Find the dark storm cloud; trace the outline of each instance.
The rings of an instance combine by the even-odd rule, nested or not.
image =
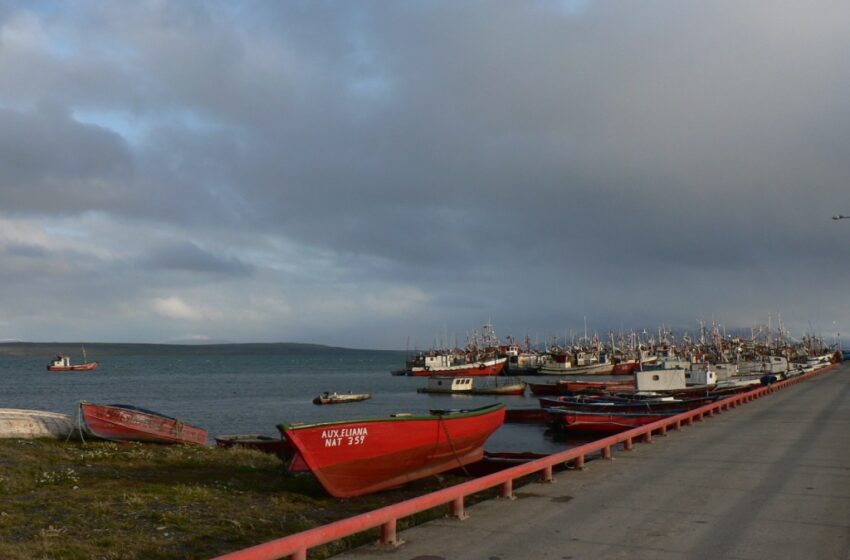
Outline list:
[[[490,317],[505,330],[564,331],[590,317],[598,329],[625,323],[686,322],[716,314],[744,324],[782,308],[831,320],[840,286],[812,269],[844,277],[850,272],[846,231],[827,217],[850,210],[845,178],[850,175],[850,68],[842,56],[850,46],[850,7],[838,1],[812,6],[743,2],[564,2],[312,3],[88,3],[0,7],[0,100],[0,216],[86,216],[164,234],[162,238],[134,238],[132,251],[103,260],[112,274],[138,259],[158,270],[199,272],[246,282],[240,292],[267,293],[275,302],[257,301],[257,309],[276,308],[302,318],[304,331],[347,339],[344,311],[359,318],[359,335],[389,345],[399,328],[429,334],[449,321],[462,331]],[[211,322],[201,295],[170,275],[140,279],[119,275],[126,291],[158,309]],[[394,319],[358,307],[357,294],[396,293]],[[320,307],[330,293],[339,298],[336,313]],[[243,305],[236,295],[221,294],[221,304]]]
[[[192,243],[187,242],[174,244],[154,249],[149,257],[145,259],[145,263],[162,269],[209,273],[226,276],[245,276],[251,273],[252,267],[233,257],[226,258],[211,254]]]
[[[132,159],[121,137],[100,127],[83,125],[71,119],[60,107],[44,106],[35,111],[0,110],[0,166],[2,173],[0,180],[0,207],[7,211],[35,214],[63,214],[107,207],[121,192],[132,175]]]

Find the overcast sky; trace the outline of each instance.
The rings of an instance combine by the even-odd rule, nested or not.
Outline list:
[[[850,3],[844,1],[547,1],[271,2],[0,2],[0,339],[46,341],[168,342],[179,341],[293,341],[367,348],[431,347],[437,336],[460,340],[490,320],[499,335],[542,340],[573,331],[657,328],[660,324],[696,329],[700,320],[739,328],[781,319],[795,334],[850,332],[850,220],[831,221],[831,215],[850,212]]]

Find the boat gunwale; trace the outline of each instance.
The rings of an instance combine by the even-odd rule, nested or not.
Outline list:
[[[278,430],[298,430],[329,426],[348,424],[387,422],[408,421],[416,421],[446,419],[466,418],[486,414],[505,407],[505,403],[496,403],[486,406],[473,409],[452,409],[441,411],[445,414],[409,415],[405,413],[396,413],[402,415],[396,416],[364,418],[345,420],[336,420],[313,423],[289,423],[285,422],[277,425]]]

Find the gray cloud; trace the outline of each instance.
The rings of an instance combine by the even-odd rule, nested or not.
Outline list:
[[[103,282],[120,282],[121,301],[167,303],[215,332],[173,332],[173,339],[201,334],[220,339],[309,336],[335,343],[398,347],[408,333],[428,339],[448,322],[460,333],[491,317],[501,331],[563,332],[589,317],[597,328],[691,322],[713,316],[746,325],[779,311],[802,328],[812,321],[830,325],[847,310],[838,303],[849,268],[846,223],[829,221],[830,214],[850,212],[846,183],[850,165],[850,68],[845,64],[850,6],[831,1],[818,8],[748,2],[573,3],[540,1],[415,4],[142,3],[126,6],[89,2],[47,10],[24,3],[0,9],[0,102],[0,220],[43,220],[41,245],[0,229],[11,264],[49,256],[47,245],[73,249],[75,239],[50,225],[74,226]],[[247,308],[238,293],[266,294],[252,315],[231,330],[208,311],[214,305]],[[150,339],[160,325],[154,316],[124,316],[123,336]],[[393,303],[379,314],[357,303],[382,294]],[[52,337],[44,324],[0,337]],[[194,288],[180,272],[209,276]],[[117,294],[110,315],[123,320]],[[64,282],[70,291],[79,279],[69,271]],[[18,292],[38,299],[31,284]],[[140,275],[134,261],[152,267]],[[336,300],[337,313],[323,304]]]
[[[147,259],[143,260],[143,264],[169,270],[177,270],[217,274],[227,276],[245,276],[251,274],[251,267],[234,257],[222,257],[209,253],[192,243],[185,242],[161,247],[155,248]]]

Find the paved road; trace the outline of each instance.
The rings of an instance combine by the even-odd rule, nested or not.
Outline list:
[[[398,534],[406,543],[397,548],[374,546],[360,548],[338,557],[344,560],[509,560],[534,559],[572,560],[635,559],[670,560],[688,559],[705,560],[850,560],[850,364],[836,370],[669,434],[648,444],[636,444],[633,452],[616,451],[613,461],[589,461],[587,470],[558,473],[555,484],[533,484],[516,489],[517,500],[492,500],[467,508],[470,517],[463,521],[446,518]]]

